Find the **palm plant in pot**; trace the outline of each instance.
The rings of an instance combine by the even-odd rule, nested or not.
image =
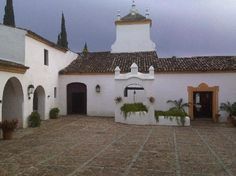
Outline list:
[[[236,127],[236,102],[232,104],[232,116],[231,120],[233,125]]]
[[[178,99],[180,100],[168,100],[167,103],[169,103],[173,105],[173,107],[169,110],[178,110],[184,112],[185,112],[185,108],[189,107],[190,105],[190,103],[184,103],[182,98]]]
[[[232,119],[233,107],[232,108],[233,104],[232,104],[228,101],[224,103],[221,103],[220,108],[221,111],[226,111],[224,112],[228,113],[228,119],[227,117],[228,122],[229,122],[233,123],[232,122],[233,117]]]
[[[12,139],[13,133],[16,128],[17,128],[18,120],[5,120],[2,122],[0,122],[0,129],[2,129],[3,134],[3,138],[4,140],[8,140]]]

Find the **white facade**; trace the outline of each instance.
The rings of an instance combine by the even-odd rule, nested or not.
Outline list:
[[[157,110],[162,110],[164,111],[169,109],[172,105],[165,103],[169,100],[177,100],[183,98],[184,102],[188,102],[188,86],[198,87],[201,83],[205,83],[209,86],[219,86],[218,103],[218,108],[221,102],[227,102],[225,101],[235,102],[236,94],[236,73],[155,73],[155,81],[148,86],[149,94],[145,97],[149,97],[151,96],[155,98],[154,109]],[[70,83],[74,82],[78,82],[83,83],[87,85],[87,92],[88,96],[87,99],[88,115],[95,116],[115,116],[115,103],[114,99],[118,96],[123,96],[123,91],[115,91],[115,76],[111,74],[112,75],[61,75],[59,79],[60,87],[60,102],[59,106],[61,110],[63,115],[66,115],[67,109],[66,104],[66,86]],[[134,83],[134,82],[140,85],[144,85],[141,80],[137,78],[131,82],[130,78],[126,83],[128,85]],[[221,116],[219,121],[226,121],[227,116],[224,112],[220,112]],[[101,87],[101,93],[96,93],[95,88],[98,83]],[[122,87],[125,88],[125,85]]]
[[[156,124],[155,118],[154,115],[154,111],[153,104],[150,103],[148,98],[151,94],[153,91],[152,86],[153,88],[154,78],[154,68],[151,66],[149,69],[149,73],[147,74],[143,74],[139,72],[138,71],[138,67],[134,62],[131,66],[131,72],[129,73],[124,74],[120,74],[120,70],[119,67],[116,67],[115,72],[115,97],[122,97],[122,101],[120,103],[116,104],[115,113],[115,121],[117,122],[129,124],[145,125]],[[130,114],[125,118],[123,114],[120,109],[122,105],[126,104],[124,103],[142,103],[147,107],[148,111],[146,112],[138,112]],[[127,91],[129,87],[130,91]]]
[[[154,51],[156,50],[156,46],[154,42],[151,41],[150,34],[150,29],[151,25],[150,23],[146,23],[144,24],[117,24],[116,27],[116,40],[114,44],[112,45],[111,50],[112,53],[126,53],[148,51]]]
[[[46,102],[44,119],[48,119],[48,113],[51,108],[58,106],[58,101],[59,97],[54,98],[54,88],[56,87],[58,93],[58,74],[61,69],[65,68],[65,66],[69,65],[72,61],[78,57],[78,55],[70,51],[68,51],[65,53],[49,46],[33,39],[29,37],[26,37],[26,65],[30,67],[24,76],[25,84],[26,86],[31,84],[34,85],[35,89],[39,86],[43,86],[46,96]],[[47,49],[49,53],[49,65],[44,65],[44,49]],[[29,100],[26,110],[28,110],[25,114],[29,114],[32,112],[33,102]]]
[[[236,73],[178,73],[180,74],[175,73],[173,74],[169,73],[164,73],[162,74],[155,74],[155,80],[156,78],[154,93],[153,91],[153,96],[156,97],[156,109],[159,110],[168,110],[168,109],[170,105],[166,104],[167,99],[168,100],[174,100],[178,99],[183,98],[184,102],[188,102],[188,89],[187,91],[188,86],[198,87],[201,83],[206,83],[209,87],[215,86],[219,86],[219,102],[219,107],[221,102],[227,102],[225,101],[235,102],[236,96]]]
[[[59,78],[59,106],[62,115],[66,115],[67,113],[67,85],[71,83],[82,83],[86,85],[87,87],[87,115],[92,116],[110,116],[110,117],[114,116],[115,105],[114,98],[114,91],[115,87],[114,80],[114,76],[112,75],[60,75]],[[95,91],[96,85],[100,85],[101,89],[101,90],[100,94]]]
[[[134,1],[133,2],[132,7],[129,14],[125,17],[121,18],[120,14],[118,14],[118,18],[116,22],[115,21],[116,27],[116,40],[112,46],[111,49],[111,53],[125,53],[155,51],[156,49],[156,44],[151,40],[150,33],[152,22],[148,17],[149,17],[149,13],[150,12],[146,11],[145,17],[139,14]]]
[[[33,95],[30,95],[31,99],[28,98],[28,86],[33,85],[35,89],[39,86],[43,88],[45,95],[45,104],[40,106],[44,106],[44,114],[40,115],[42,119],[49,119],[49,110],[54,107],[57,107],[59,98],[58,99],[58,72],[79,56],[77,54],[70,51],[64,52],[48,45],[47,43],[36,40],[26,35],[24,37],[23,51],[19,51],[19,53],[25,53],[23,58],[25,67],[26,66],[30,68],[23,74],[21,74],[6,72],[0,72],[0,101],[1,99],[0,108],[0,120],[1,122],[3,113],[2,106],[4,104],[3,100],[3,96],[4,88],[8,80],[13,77],[19,80],[21,86],[23,91],[23,108],[22,114],[23,120],[21,126],[26,127],[27,125],[27,119],[29,115],[33,110]],[[49,65],[44,65],[44,49],[48,50],[49,56]],[[16,59],[3,58],[0,52],[1,59],[16,62]],[[0,25],[5,30],[12,30],[12,28],[6,26]],[[54,88],[57,88],[57,97],[54,99]],[[22,33],[22,30],[15,28],[14,29],[16,33]],[[0,33],[2,33],[1,29]]]

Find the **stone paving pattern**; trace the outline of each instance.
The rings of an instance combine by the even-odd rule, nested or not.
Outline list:
[[[126,125],[114,123],[114,118],[109,118],[72,116],[54,120],[45,121],[40,128],[30,128],[17,130],[15,134],[14,140],[8,141],[0,140],[0,176],[9,176],[13,175],[22,176],[106,176],[190,176],[231,176],[236,175],[236,129],[225,125],[217,125],[210,122],[193,122],[191,127],[142,126]]]

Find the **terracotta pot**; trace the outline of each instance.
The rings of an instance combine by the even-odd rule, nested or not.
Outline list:
[[[3,130],[3,140],[11,140],[13,136],[13,131],[11,130]]]
[[[227,118],[227,122],[231,123],[232,121],[232,117],[228,116]]]
[[[220,114],[215,114],[215,119],[214,120],[217,124],[219,122]]]

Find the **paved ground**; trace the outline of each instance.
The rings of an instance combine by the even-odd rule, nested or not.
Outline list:
[[[112,118],[71,117],[57,120],[52,120],[44,122],[41,128],[18,130],[15,135],[15,139],[11,141],[4,141],[0,140],[0,175],[39,176],[62,176],[66,175],[71,176],[114,176],[118,175],[125,176],[156,176],[161,175],[168,176],[179,175],[188,176],[192,175],[201,176],[231,176],[236,175],[236,128],[231,128],[224,125],[215,125],[209,122],[194,122],[192,127],[172,127],[150,126],[131,126],[114,123]]]

